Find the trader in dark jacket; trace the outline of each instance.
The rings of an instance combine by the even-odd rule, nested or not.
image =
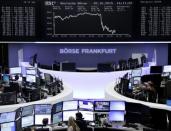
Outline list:
[[[76,113],[76,123],[80,129],[80,131],[87,131],[87,124],[83,117],[81,112],[77,112],[79,113]]]

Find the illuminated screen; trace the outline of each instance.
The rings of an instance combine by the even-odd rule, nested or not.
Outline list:
[[[52,106],[48,104],[47,105],[45,104],[40,105],[42,104],[38,105],[35,105],[35,114],[51,114],[51,110]]]
[[[22,82],[22,77],[20,75],[18,80],[16,81],[21,82]],[[13,81],[14,79],[15,81],[15,75],[11,75]]]
[[[109,101],[95,101],[94,106],[94,110],[97,111],[109,111],[110,107],[109,106]]]
[[[88,110],[93,110],[94,109],[93,104],[93,102],[89,101],[79,101],[79,109]]]
[[[133,84],[135,85],[140,84],[141,80],[141,77],[134,77],[133,80]]]
[[[36,76],[32,75],[26,75],[26,81],[31,83],[35,83],[36,81]]]
[[[35,125],[42,125],[42,122],[44,118],[48,118],[48,124],[51,124],[51,115],[50,114],[48,115],[35,115]]]
[[[169,106],[171,106],[171,100],[166,100],[166,104]]]
[[[22,108],[22,116],[32,115],[33,113],[33,105],[29,106],[27,106]]]
[[[53,114],[53,124],[54,124],[58,123],[62,121],[62,112],[57,112],[59,113]]]
[[[21,67],[13,67],[15,68],[10,68],[10,74],[21,74]]]
[[[163,71],[164,72],[171,72],[171,65],[166,65],[168,66],[164,66]]]
[[[16,112],[7,112],[5,113],[1,113],[0,119],[0,123],[3,123],[8,122],[15,121],[15,118]]]
[[[62,111],[63,103],[61,102],[59,103],[57,103],[56,106],[56,112],[58,112]]]
[[[69,117],[71,116],[75,118],[76,118],[76,113],[79,111],[64,111],[63,114],[63,121],[68,121]]]
[[[89,121],[94,121],[94,119],[93,112],[91,111],[78,111],[82,113],[84,120]]]
[[[34,117],[32,116],[25,116],[27,117],[22,117],[22,127],[26,127],[34,125]]]
[[[77,110],[78,106],[78,101],[64,101],[63,104],[63,110]]]
[[[1,131],[16,131],[15,122],[9,122],[11,123],[7,123],[1,124]]]
[[[36,70],[34,69],[26,69],[26,74],[32,75],[36,75]]]
[[[132,74],[131,72],[132,76],[132,77],[141,76],[142,71],[141,68],[136,69],[132,70]]]
[[[10,80],[10,76],[7,74],[3,74],[3,81],[8,83]]]
[[[124,119],[125,111],[113,111],[109,112],[109,121],[124,121]]]
[[[125,110],[125,102],[123,101],[111,101],[110,104],[110,110]]]
[[[132,83],[130,82],[128,87],[131,91],[132,89]]]

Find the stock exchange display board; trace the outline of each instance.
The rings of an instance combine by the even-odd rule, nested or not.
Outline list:
[[[96,41],[94,42],[107,41],[169,41],[171,38],[171,1],[169,0],[103,0],[0,0],[0,41],[54,41],[58,42],[63,41],[74,41],[82,42]]]

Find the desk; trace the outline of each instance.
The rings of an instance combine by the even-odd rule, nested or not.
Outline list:
[[[115,91],[114,88],[116,86],[116,82],[113,82],[111,83],[106,87],[105,92],[105,98],[108,100],[122,100],[128,102],[134,103],[138,103],[144,105],[145,105],[151,108],[161,109],[169,111],[171,111],[171,106],[167,106],[166,104],[162,104],[147,102],[143,101],[130,98],[122,95]]]
[[[10,105],[6,105],[0,106],[0,112],[8,112],[16,110],[16,109],[21,107],[30,105],[35,104],[54,104],[58,102],[69,100],[71,100],[73,97],[73,93],[72,89],[68,87],[69,86],[64,83],[64,90],[62,92],[55,96],[47,98],[48,99],[43,99],[38,101],[26,103],[18,104]]]

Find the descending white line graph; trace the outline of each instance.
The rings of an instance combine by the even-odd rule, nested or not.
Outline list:
[[[103,23],[103,19],[101,14],[97,13],[91,13],[86,12],[82,13],[79,13],[75,15],[71,15],[63,17],[59,16],[54,16],[54,22],[53,23],[55,28],[55,19],[59,19],[63,21],[68,20],[72,18],[76,18],[80,16],[88,15],[93,16],[98,16],[100,19],[100,23],[103,31],[107,30],[106,31],[112,34],[115,34],[117,32],[115,31],[117,30],[111,29]]]

